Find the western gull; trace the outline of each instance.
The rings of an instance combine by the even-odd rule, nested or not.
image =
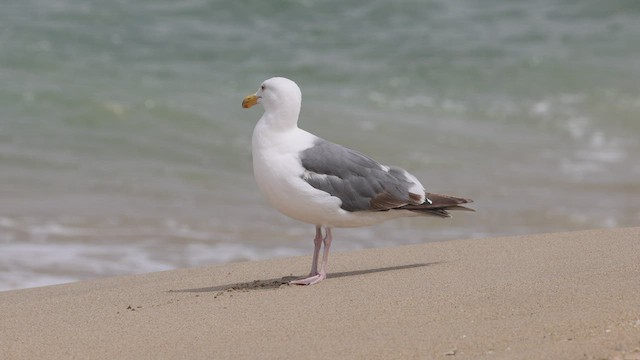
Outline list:
[[[289,283],[299,285],[312,285],[326,279],[329,248],[332,243],[332,227],[357,227],[370,225],[394,218],[424,215],[440,217],[450,217],[448,210],[473,210],[460,205],[473,202],[469,199],[426,192],[417,178],[402,168],[383,165],[356,151],[328,141],[299,128],[297,124],[301,107],[301,90],[294,81],[280,77],[274,77],[263,82],[255,94],[248,95],[243,99],[242,108],[248,108],[261,103],[265,110],[254,129],[252,139],[252,149],[254,176],[260,189],[271,205],[282,213],[294,219],[315,225],[314,252],[309,276]],[[318,255],[324,243],[322,262],[318,269]]]

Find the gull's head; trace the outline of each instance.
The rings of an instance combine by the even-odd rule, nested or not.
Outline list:
[[[256,93],[247,96],[243,99],[242,108],[249,108],[257,104],[262,104],[266,112],[274,111],[279,112],[284,110],[288,112],[294,111],[297,119],[301,104],[301,91],[297,84],[291,80],[281,77],[273,77],[263,82]]]

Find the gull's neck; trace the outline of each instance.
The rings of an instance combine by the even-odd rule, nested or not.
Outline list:
[[[297,124],[301,107],[299,103],[293,103],[286,106],[278,106],[275,108],[266,109],[259,121],[273,131],[285,131],[297,128]]]
[[[297,125],[299,110],[299,106],[297,111],[281,111],[275,112],[271,109],[263,114],[255,126],[252,139],[252,151],[255,159],[256,154],[269,149],[279,149],[286,148],[291,140],[301,131]]]

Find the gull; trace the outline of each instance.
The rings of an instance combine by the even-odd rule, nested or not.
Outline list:
[[[242,108],[249,108],[260,103],[265,110],[253,130],[252,143],[253,171],[258,187],[271,205],[280,212],[294,219],[315,225],[314,250],[310,272],[307,277],[291,281],[295,285],[310,285],[319,283],[327,277],[329,251],[332,241],[332,227],[358,227],[371,225],[395,218],[425,215],[445,218],[450,217],[449,210],[460,210],[475,211],[460,205],[473,202],[472,200],[453,196],[428,193],[416,177],[400,167],[382,165],[369,157],[351,149],[325,140],[298,127],[302,97],[300,88],[294,81],[281,77],[274,77],[263,82],[255,94],[248,95],[243,99]],[[322,263],[318,269],[319,252],[324,244]]]

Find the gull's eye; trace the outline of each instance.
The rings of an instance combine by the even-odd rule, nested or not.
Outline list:
[[[263,83],[261,86],[261,90],[264,91],[266,87]]]

